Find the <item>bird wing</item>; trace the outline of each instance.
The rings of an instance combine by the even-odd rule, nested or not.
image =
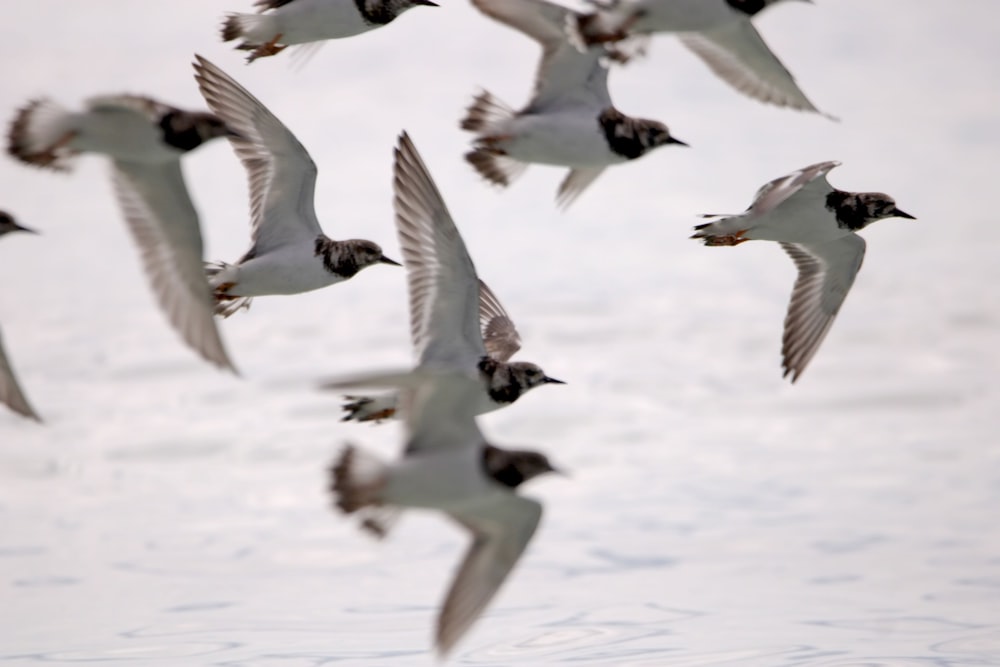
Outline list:
[[[818,111],[799,88],[791,74],[771,51],[749,19],[741,19],[704,31],[686,33],[680,36],[681,41],[707,64],[714,73],[739,91],[755,99],[781,107],[785,106],[804,111]]]
[[[479,324],[484,345],[489,356],[498,361],[506,362],[521,348],[521,339],[514,323],[490,288],[480,279],[479,284]]]
[[[798,379],[817,350],[831,326],[862,264],[866,246],[864,239],[856,234],[849,234],[835,240],[817,244],[780,243],[796,265],[798,272],[784,324],[782,352],[784,376],[791,375],[792,383]]]
[[[42,420],[27,400],[8,360],[0,337],[0,403],[5,404],[14,411],[24,416],[40,421]]]
[[[607,84],[608,69],[605,63],[608,52],[604,46],[598,45],[581,50],[569,40],[570,25],[578,19],[578,14],[570,9],[542,0],[472,0],[473,4],[486,15],[514,29],[524,33],[541,44],[543,53],[537,72],[533,97],[524,112],[563,107],[590,107],[604,109],[612,106]]]
[[[438,621],[435,646],[441,655],[447,654],[479,617],[495,595],[519,559],[537,529],[542,513],[542,505],[536,501],[511,493],[498,493],[490,496],[490,502],[467,510],[450,512],[451,517],[472,532],[472,541],[447,594]]]
[[[604,166],[597,167],[579,167],[571,169],[560,185],[557,194],[557,203],[564,209],[574,202],[603,172],[607,168]]]
[[[287,244],[311,243],[323,233],[315,214],[314,197],[317,169],[307,151],[286,126],[249,92],[211,62],[196,55],[195,78],[208,105],[238,136],[228,138],[247,172],[250,195],[252,248],[248,254],[258,255]]]
[[[753,202],[748,210],[758,215],[769,213],[790,198],[809,200],[822,197],[833,190],[825,176],[831,170],[842,163],[835,161],[827,161],[814,164],[769,182],[760,188],[756,194]]]
[[[154,164],[114,161],[113,180],[117,197],[131,235],[138,248],[147,277],[161,309],[172,326],[190,347],[215,365],[235,371],[221,340],[213,314],[215,303],[203,269],[203,247],[198,216],[185,185],[179,159]]]
[[[479,326],[480,285],[473,262],[440,194],[409,136],[404,132],[395,151],[394,170],[394,201],[396,228],[407,272],[410,306],[411,336],[420,365],[455,369],[470,373],[486,352]]]

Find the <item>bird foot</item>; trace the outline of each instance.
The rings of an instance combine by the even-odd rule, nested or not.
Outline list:
[[[287,45],[278,45],[284,33],[278,33],[268,42],[259,46],[253,50],[247,58],[249,64],[258,58],[274,56],[287,48]]]
[[[740,230],[734,234],[726,235],[716,235],[704,237],[704,243],[708,246],[734,246],[749,240],[743,237],[747,230]]]

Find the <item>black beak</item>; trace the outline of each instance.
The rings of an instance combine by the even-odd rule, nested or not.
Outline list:
[[[674,144],[682,146],[689,147],[689,146],[690,145],[685,142],[675,138],[671,136],[670,138],[669,136],[667,143]]]
[[[916,220],[915,217],[897,208],[894,208],[891,214],[893,216],[907,219]]]
[[[41,234],[37,230],[27,227],[21,225],[17,223],[14,223],[14,231],[21,231],[34,234]]]
[[[566,384],[566,382],[556,379],[551,377],[545,376],[543,380],[545,384],[546,383],[562,384]]]
[[[429,0],[413,0],[414,5],[422,5],[427,6],[438,7],[438,4]]]
[[[402,266],[403,265],[383,255],[379,258],[378,262],[381,263],[398,266]]]
[[[568,473],[562,469],[549,464],[549,471],[558,475],[569,478],[570,476]]]

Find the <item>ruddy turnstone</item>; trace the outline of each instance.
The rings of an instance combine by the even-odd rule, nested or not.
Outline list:
[[[748,240],[777,240],[799,269],[785,320],[782,349],[784,374],[794,382],[800,377],[830,328],[860,269],[866,248],[865,241],[855,233],[877,220],[892,217],[915,219],[912,215],[901,211],[889,195],[876,192],[855,193],[838,190],[828,183],[826,174],[841,163],[832,161],[814,164],[761,186],[749,208],[740,215],[721,217],[712,222],[698,225],[692,238],[702,239],[706,245],[735,245]]]
[[[247,170],[250,192],[252,246],[236,264],[209,262],[205,267],[216,302],[215,313],[226,317],[249,305],[253,296],[302,293],[335,284],[351,278],[364,268],[379,263],[399,265],[385,256],[378,244],[365,240],[334,241],[324,234],[315,215],[314,196],[317,169],[309,154],[290,131],[258,100],[215,65],[196,55],[195,71],[197,83],[208,104],[239,135],[229,137],[235,152]]]
[[[250,51],[247,61],[251,62],[260,57],[274,56],[289,46],[354,36],[387,25],[408,9],[417,6],[438,6],[430,0],[256,0],[253,5],[258,8],[258,14],[232,13],[225,18],[221,32],[223,41],[244,40],[235,48]]]
[[[545,456],[533,451],[503,449],[488,443],[475,420],[481,386],[479,378],[464,372],[440,370],[436,372],[416,370],[411,376],[392,379],[378,386],[406,387],[408,399],[405,405],[405,450],[402,460],[389,464],[352,445],[347,445],[329,468],[329,487],[337,507],[347,514],[359,514],[362,527],[381,538],[404,508],[419,508],[442,511],[471,534],[471,543],[445,598],[437,622],[435,644],[440,656],[448,653],[482,613],[518,561],[535,532],[543,512],[541,503],[515,493],[521,483],[545,473],[556,471]],[[345,381],[340,388],[359,386],[352,381]]]
[[[608,166],[637,158],[658,147],[669,144],[687,145],[673,137],[662,122],[628,117],[613,106],[607,87],[608,59],[615,58],[615,52],[602,44],[592,45],[581,51],[569,39],[566,27],[579,18],[572,10],[541,0],[472,0],[473,4],[486,15],[533,38],[542,45],[543,53],[536,77],[534,95],[526,107],[516,112],[484,90],[474,100],[461,124],[462,129],[475,132],[474,149],[464,157],[487,181],[506,187],[531,163],[567,166],[572,168],[558,189],[557,200],[564,208],[583,192]]]
[[[539,366],[528,362],[507,362],[520,349],[520,337],[512,321],[492,291],[480,280],[460,234],[431,176],[408,135],[404,132],[395,151],[394,176],[396,227],[408,276],[411,318],[411,336],[419,366],[425,368],[451,364],[457,356],[472,364],[467,370],[476,369],[482,382],[474,414],[483,414],[511,404],[530,389],[545,384],[562,382],[546,375]],[[344,420],[377,421],[394,415],[398,400],[397,394],[369,397],[349,396]]]
[[[799,88],[791,74],[771,51],[751,22],[758,13],[782,0],[607,0],[603,1],[591,0],[594,9],[569,26],[575,37],[585,44],[616,42],[633,36],[664,32],[679,33],[681,42],[702,59],[715,74],[737,90],[764,103],[806,111],[819,112]]]
[[[206,360],[236,372],[226,352],[213,319],[214,302],[203,269],[203,245],[198,216],[187,190],[180,166],[181,156],[214,138],[234,134],[224,122],[210,113],[181,110],[144,96],[120,95],[91,98],[82,112],[72,112],[47,99],[35,99],[19,110],[9,129],[7,150],[12,156],[28,164],[66,171],[75,154],[89,152],[104,154],[112,159],[113,181],[119,203],[161,309],[186,343]]]
[[[5,353],[4,346],[0,337],[0,402],[19,414],[37,421],[42,420],[29,403],[20,386]],[[0,236],[17,231],[37,233],[32,229],[21,225],[9,214],[0,210]]]

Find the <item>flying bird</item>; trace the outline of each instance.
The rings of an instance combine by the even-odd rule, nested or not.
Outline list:
[[[563,384],[532,363],[508,361],[520,348],[520,337],[512,321],[496,296],[480,279],[459,232],[430,174],[408,135],[403,133],[395,152],[394,175],[396,226],[408,277],[411,319],[411,336],[419,366],[427,368],[451,364],[458,356],[473,364],[465,370],[477,372],[482,383],[474,414],[486,413],[511,404],[530,389],[549,383]],[[399,395],[389,394],[372,397],[349,396],[344,420],[368,421],[385,419],[395,414]]]
[[[655,33],[677,33],[681,42],[703,61],[719,77],[739,92],[764,103],[803,111],[820,112],[801,90],[791,74],[772,52],[751,22],[760,12],[783,0],[609,0],[603,1],[589,0],[594,10],[584,14],[569,26],[571,35],[582,45],[615,43],[637,36],[647,37]]]
[[[461,128],[476,133],[472,149],[465,157],[483,178],[498,186],[507,186],[520,175],[529,163],[569,166],[571,170],[558,188],[557,201],[563,207],[568,206],[609,166],[638,158],[658,147],[671,144],[688,145],[671,135],[666,125],[658,121],[629,117],[614,107],[608,89],[608,63],[618,57],[618,52],[603,44],[593,44],[580,49],[566,29],[581,17],[571,10],[543,0],[471,0],[479,10],[497,21],[524,33],[541,44],[543,52],[536,76],[534,94],[528,105],[516,112],[485,90],[477,95],[461,123]]]
[[[219,367],[235,370],[223,345],[213,317],[214,302],[203,271],[203,245],[199,220],[181,172],[180,159],[188,152],[217,137],[233,136],[233,130],[211,113],[183,110],[141,95],[116,95],[90,98],[82,111],[71,111],[46,98],[34,99],[19,110],[9,128],[7,150],[13,157],[28,164],[66,171],[75,155],[89,152],[107,155],[112,160],[112,179],[120,206],[161,310],[186,343],[204,358]]]
[[[538,526],[542,512],[541,503],[515,493],[522,483],[544,473],[557,471],[543,454],[527,450],[507,450],[488,443],[474,420],[481,389],[480,379],[460,370],[419,371],[395,378],[360,378],[339,383],[340,389],[361,386],[390,386],[406,390],[407,400],[404,408],[405,450],[401,460],[390,464],[348,443],[329,468],[329,488],[337,508],[348,515],[358,514],[362,528],[382,538],[404,507],[440,511],[470,533],[471,542],[444,599],[436,624],[435,647],[442,656],[448,653],[485,610],[522,555]]]
[[[438,6],[430,0],[256,0],[254,4],[259,13],[231,13],[226,16],[221,32],[223,41],[244,40],[235,48],[250,51],[246,61],[252,62],[258,58],[276,55],[291,45],[314,44],[320,41],[350,37],[385,26],[406,11],[416,6]]]
[[[201,92],[210,108],[239,134],[228,138],[248,174],[251,220],[251,247],[237,263],[211,262],[204,265],[215,300],[215,313],[227,317],[250,304],[252,297],[264,295],[296,294],[321,288],[348,280],[365,268],[379,263],[399,265],[383,255],[380,246],[368,240],[332,240],[324,234],[315,215],[314,198],[317,168],[307,151],[289,130],[262,103],[215,65],[200,56],[196,56],[195,77]]]
[[[750,206],[744,213],[731,216],[704,216],[720,218],[712,222],[698,225],[692,238],[700,239],[709,246],[736,245],[748,240],[776,240],[794,261],[798,272],[784,324],[782,351],[784,376],[795,382],[802,374],[829,330],[860,269],[866,248],[865,240],[855,233],[877,220],[892,217],[916,219],[898,208],[890,196],[877,192],[847,192],[831,187],[825,175],[841,163],[830,161],[812,165],[770,182],[761,187]]]

